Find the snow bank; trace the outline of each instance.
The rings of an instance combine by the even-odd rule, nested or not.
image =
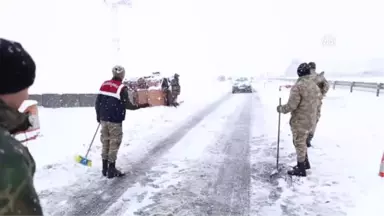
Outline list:
[[[364,215],[375,216],[379,216],[383,215],[381,207],[383,207],[384,189],[384,179],[377,178],[375,181],[372,181],[369,189],[366,194],[362,194],[356,201],[356,207],[352,208],[348,211],[348,216],[359,216]]]

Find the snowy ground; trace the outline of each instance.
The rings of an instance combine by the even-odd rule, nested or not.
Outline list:
[[[285,213],[289,215],[330,215],[354,215],[359,210],[363,209],[367,215],[374,215],[381,214],[376,210],[381,206],[377,199],[382,200],[383,194],[380,199],[376,190],[383,191],[383,179],[378,178],[378,171],[382,154],[384,149],[382,142],[384,135],[381,130],[381,122],[376,119],[382,119],[382,111],[384,107],[384,98],[368,92],[362,92],[356,91],[351,93],[347,90],[330,90],[323,103],[322,114],[313,143],[314,147],[309,149],[309,157],[312,164],[311,173],[302,184],[292,187],[287,187],[284,181],[278,182],[282,189],[281,197],[274,206],[267,207],[274,212],[277,206],[281,206]],[[263,103],[275,117],[270,119],[270,128],[276,128],[277,114],[274,114],[278,100],[278,82],[266,83],[259,91],[262,96]],[[282,163],[294,163],[295,159],[292,154],[293,150],[288,121],[290,116],[282,116],[282,138],[281,149]],[[283,91],[283,103],[288,100],[289,88]]]
[[[129,112],[124,126],[125,138],[119,154],[118,166],[129,172],[127,178],[110,180],[102,178],[100,172],[100,143],[98,138],[90,155],[94,165],[91,169],[75,163],[73,157],[77,154],[83,154],[96,128],[94,112],[92,108],[41,109],[42,137],[28,145],[37,162],[35,181],[46,215],[175,215],[179,216],[228,215],[269,215],[273,216],[288,215],[357,215],[357,211],[375,215],[375,211],[366,210],[380,207],[382,182],[378,175],[379,164],[384,147],[380,142],[384,137],[380,130],[381,111],[384,107],[384,99],[367,92],[355,92],[351,94],[346,90],[331,90],[324,101],[321,119],[309,155],[312,167],[308,177],[300,180],[287,181],[283,178],[270,179],[269,174],[274,167],[276,150],[278,88],[279,82],[258,82],[256,86],[257,93],[249,94],[224,95],[230,90],[228,85],[202,94],[203,90],[197,90],[205,97],[198,98],[190,90],[184,93],[185,104],[177,108],[158,107]],[[290,165],[296,163],[288,122],[289,116],[285,114],[282,118],[281,144],[281,163]],[[288,89],[283,92],[283,101],[287,101]]]

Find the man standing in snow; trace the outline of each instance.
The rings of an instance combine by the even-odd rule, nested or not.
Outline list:
[[[176,106],[178,105],[177,101],[177,97],[179,96],[181,88],[180,89],[179,78],[179,74],[175,73],[177,74],[174,74],[174,78],[171,80],[172,94],[172,105]]]
[[[169,86],[168,78],[165,78],[165,76],[162,80],[161,87],[162,85],[162,90],[165,96],[165,101],[167,106],[170,106],[172,101],[172,97],[171,92]]]
[[[11,135],[16,133],[27,130],[31,125],[28,114],[20,113],[18,109],[24,100],[28,99],[28,88],[34,83],[36,66],[31,56],[24,49],[20,43],[7,40],[0,38],[0,215],[43,215],[42,209],[33,183],[33,179],[36,168],[35,162],[28,149]]]
[[[316,73],[316,64],[313,62],[309,62],[308,64],[311,70],[311,76],[313,80],[317,85],[320,89],[321,93],[320,102],[318,107],[316,124],[313,127],[308,136],[307,141],[307,147],[311,147],[311,140],[313,139],[317,124],[320,118],[321,114],[322,101],[328,91],[330,87],[329,83],[328,82],[325,78],[324,76],[324,72],[319,73],[321,74]]]
[[[302,176],[306,176],[306,169],[310,169],[310,164],[308,158],[306,141],[309,133],[316,122],[317,110],[320,98],[319,99],[320,90],[316,84],[312,79],[310,75],[310,68],[307,63],[303,63],[298,66],[297,72],[299,77],[296,83],[291,89],[289,99],[287,104],[278,106],[277,111],[284,114],[291,113],[290,123],[294,145],[296,150],[297,158],[297,165],[292,170],[288,171],[288,175]]]
[[[125,69],[121,66],[115,66],[112,70],[113,78],[104,82],[100,88],[100,90],[96,100],[95,106],[97,117],[97,121],[101,124],[102,160],[102,172],[103,176],[107,176],[109,178],[125,176],[124,174],[116,168],[116,162],[118,151],[122,141],[123,134],[122,123],[125,119],[126,109],[136,109],[133,104],[129,101],[128,88],[122,82],[125,76]]]

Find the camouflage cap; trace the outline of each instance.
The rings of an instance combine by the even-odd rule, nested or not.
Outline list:
[[[316,66],[315,62],[309,62],[308,64],[311,70],[312,69],[316,69]]]

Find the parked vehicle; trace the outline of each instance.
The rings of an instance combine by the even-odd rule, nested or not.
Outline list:
[[[253,93],[253,90],[251,82],[248,78],[244,77],[236,78],[232,85],[232,92],[233,94],[238,93]]]

